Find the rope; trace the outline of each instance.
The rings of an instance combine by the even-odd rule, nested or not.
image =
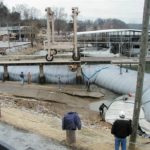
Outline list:
[[[83,71],[81,68],[81,74],[82,72],[83,76],[89,80],[93,77],[99,72],[105,69],[109,68],[110,67],[106,67],[102,68],[93,73],[90,77],[86,76],[86,75]]]
[[[144,103],[141,104],[144,105],[150,102],[150,100],[149,100]]]

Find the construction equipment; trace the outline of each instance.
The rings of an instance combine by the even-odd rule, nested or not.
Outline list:
[[[52,61],[54,57],[55,53],[56,55],[59,49],[60,50],[65,49],[65,50],[69,49],[73,49],[73,54],[72,56],[73,60],[77,61],[80,60],[80,56],[78,51],[77,48],[77,17],[79,13],[78,9],[77,7],[73,7],[72,10],[73,23],[74,29],[73,27],[74,31],[73,38],[73,43],[69,42],[55,42],[54,39],[54,12],[51,10],[52,9],[48,7],[46,10],[47,12],[47,39],[48,40],[44,41],[44,49],[47,49],[48,50],[48,54],[46,56],[46,60],[48,61]]]

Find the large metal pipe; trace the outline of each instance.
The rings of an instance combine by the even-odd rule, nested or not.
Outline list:
[[[78,57],[77,44],[77,17],[79,13],[78,8],[79,7],[73,7],[72,10],[73,24],[73,29],[74,35],[73,39],[74,53],[74,59],[78,58],[79,56]]]
[[[48,57],[50,57],[51,50],[50,52],[51,49],[50,47],[51,37],[51,32],[50,23],[50,19],[51,9],[49,7],[46,9],[47,13],[47,32],[48,46]]]

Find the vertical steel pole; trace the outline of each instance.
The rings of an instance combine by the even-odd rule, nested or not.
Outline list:
[[[21,41],[21,31],[20,22],[19,25],[19,41]]]
[[[51,20],[52,30],[51,28],[52,32],[52,43],[56,42],[54,40],[54,34],[55,36],[54,29],[54,12],[52,12],[51,15]]]
[[[46,9],[47,13],[47,33],[48,47],[48,57],[50,57],[51,52],[50,49],[51,51],[50,46],[51,38],[50,33],[51,35],[50,22],[50,13],[51,9],[49,7]]]
[[[74,30],[74,37],[73,41],[74,49],[75,57],[77,58],[78,57],[77,46],[77,17],[79,12],[77,7],[73,7],[72,10],[73,16],[72,14],[73,18],[73,20],[74,28],[73,26]]]
[[[7,23],[7,27],[8,37],[8,46],[10,50],[10,40],[9,27]]]

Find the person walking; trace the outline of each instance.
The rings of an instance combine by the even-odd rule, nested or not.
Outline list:
[[[121,146],[122,150],[126,150],[126,137],[130,135],[132,131],[131,122],[131,120],[126,120],[125,117],[125,113],[126,112],[122,111],[119,113],[119,117],[121,117],[115,121],[112,126],[111,132],[115,137],[115,150],[119,150],[120,145],[121,143]]]
[[[24,85],[24,73],[22,71],[20,75],[21,80],[21,84]]]
[[[100,116],[102,119],[102,121],[105,121],[105,113],[107,109],[108,111],[108,107],[103,103],[102,103],[99,108],[99,112]]]

